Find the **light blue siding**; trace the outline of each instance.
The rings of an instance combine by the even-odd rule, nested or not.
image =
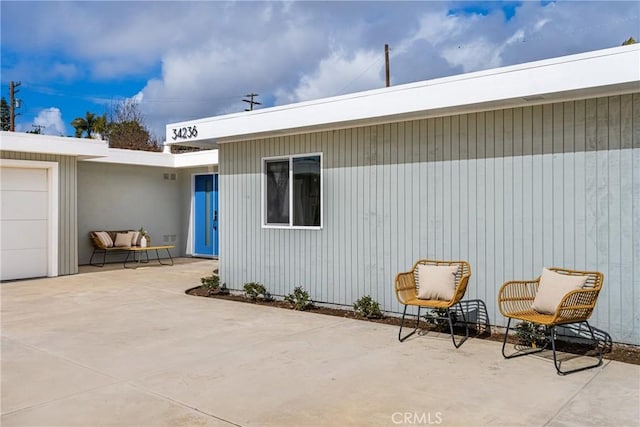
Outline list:
[[[611,334],[614,341],[640,344],[640,214],[640,94],[618,96],[483,112],[224,144],[220,148],[221,245],[220,274],[229,287],[240,289],[245,282],[260,281],[275,295],[285,295],[298,285],[308,290],[314,300],[350,306],[357,298],[369,294],[391,312],[401,311],[393,292],[393,277],[400,271],[407,271],[418,258],[463,259],[470,261],[473,273],[466,298],[483,300],[491,324],[504,325],[496,305],[497,293],[504,280],[536,278],[545,265],[604,272],[604,287],[593,317],[593,325]],[[261,158],[310,152],[323,152],[323,228],[319,230],[262,229],[261,224]]]

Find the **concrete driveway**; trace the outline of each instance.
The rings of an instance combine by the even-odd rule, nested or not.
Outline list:
[[[504,361],[498,343],[472,338],[456,351],[447,336],[415,336],[401,344],[397,340],[397,327],[307,313],[187,296],[183,290],[199,284],[199,278],[210,273],[216,261],[179,260],[175,267],[144,267],[136,270],[110,269],[63,277],[1,284],[2,304],[2,413],[2,426],[195,426],[202,425],[225,426],[372,426],[417,425],[628,426],[640,424],[640,366],[607,361],[602,367],[560,378],[548,359],[532,356]]]

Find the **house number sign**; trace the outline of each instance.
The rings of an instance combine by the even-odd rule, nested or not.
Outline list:
[[[179,128],[172,128],[173,135],[172,136],[172,140],[183,139],[187,139],[196,138],[198,134],[197,128],[194,124],[194,126],[183,127]]]

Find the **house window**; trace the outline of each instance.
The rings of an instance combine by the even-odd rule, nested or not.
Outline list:
[[[263,159],[263,226],[270,227],[299,228],[307,227],[316,228],[321,228],[321,205],[322,195],[321,154],[309,154],[275,158]]]

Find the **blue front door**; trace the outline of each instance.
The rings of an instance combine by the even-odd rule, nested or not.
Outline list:
[[[194,255],[213,256],[218,256],[218,219],[219,215],[218,210],[218,175],[195,175],[195,184],[194,207],[195,213],[194,236]]]

